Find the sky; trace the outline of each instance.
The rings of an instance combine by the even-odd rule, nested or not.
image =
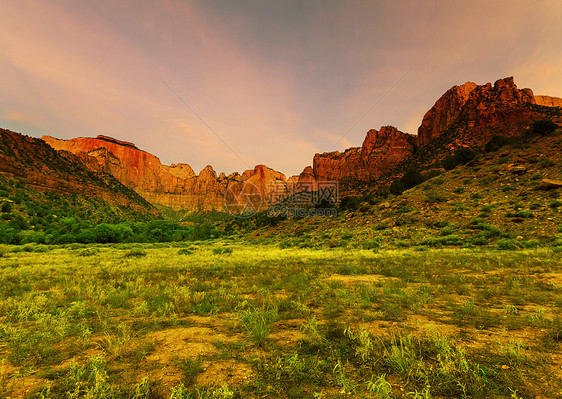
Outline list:
[[[415,134],[425,113],[449,87],[471,81],[482,84],[513,75],[518,88],[529,87],[536,93],[562,97],[562,3],[558,0],[385,1],[331,0],[161,0],[157,1],[73,0],[0,0],[0,127],[36,137],[50,135],[58,138],[91,137],[102,134],[128,141],[159,157],[164,164],[189,163],[197,173],[210,163],[217,172],[243,171],[262,163],[289,176],[300,173],[305,166],[311,165],[314,154],[360,146],[368,130],[391,124],[404,132]]]

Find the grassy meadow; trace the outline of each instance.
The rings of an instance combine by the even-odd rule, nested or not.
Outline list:
[[[0,392],[2,398],[408,398],[562,398],[562,264],[559,253],[548,247],[505,251],[489,248],[400,249],[292,248],[222,239],[187,243],[1,246],[0,251]]]

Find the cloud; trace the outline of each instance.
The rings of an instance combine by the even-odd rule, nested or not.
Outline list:
[[[166,163],[187,162],[197,171],[209,163],[224,171],[241,170],[260,162],[290,175],[296,174],[311,163],[314,153],[328,151],[373,105],[377,104],[336,146],[339,151],[351,146],[360,146],[368,129],[391,124],[406,132],[415,133],[423,115],[449,86],[471,80],[480,84],[513,74],[518,86],[530,86],[536,93],[562,95],[562,79],[559,74],[561,25],[557,21],[562,5],[554,1],[499,0],[494,2],[479,0],[468,3],[431,0],[422,2],[309,1],[264,2],[251,0],[235,2],[168,0],[156,3],[148,0],[131,3],[102,0],[93,2],[22,0],[0,4],[0,65],[1,85],[0,112],[5,122],[27,134],[42,135],[47,131],[60,138],[106,134],[130,141],[161,158]],[[4,117],[15,110],[24,113],[28,119]],[[241,162],[216,136],[215,132],[245,161]]]

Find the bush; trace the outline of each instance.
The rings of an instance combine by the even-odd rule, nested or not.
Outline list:
[[[553,200],[555,201],[552,201],[549,205],[550,208],[554,209],[559,207],[562,206],[562,202],[558,200]]]
[[[8,202],[4,202],[6,203],[3,203],[0,210],[4,213],[10,213],[12,210],[12,204]]]
[[[467,147],[462,147],[457,150],[453,156],[447,158],[443,161],[442,165],[444,169],[449,170],[454,169],[456,166],[470,162],[471,160],[475,158],[476,154],[473,150]]]
[[[446,201],[444,197],[439,194],[434,192],[435,191],[431,191],[426,194],[426,202],[431,203],[445,202]]]
[[[404,190],[405,189],[403,184],[401,180],[394,180],[391,184],[389,188],[389,192],[394,195],[400,195]]]
[[[93,256],[99,253],[99,249],[95,248],[87,248],[78,253],[78,256],[82,257],[86,257]]]
[[[147,253],[145,250],[138,248],[134,248],[126,253],[124,256],[127,257],[142,257],[147,255]]]
[[[517,249],[516,241],[511,239],[500,239],[497,241],[497,245],[498,249],[505,250],[513,250]]]
[[[355,211],[359,206],[361,202],[359,198],[358,197],[346,196],[341,200],[340,205],[340,209],[342,210]]]
[[[424,179],[421,175],[419,171],[411,169],[405,172],[401,179],[405,190],[412,188],[421,183],[425,180]]]
[[[362,245],[363,248],[366,249],[374,249],[379,248],[383,240],[383,238],[381,237],[376,237],[376,238],[369,240],[365,240]]]
[[[530,128],[530,132],[535,135],[542,136],[550,135],[552,133],[558,128],[557,124],[550,120],[540,120],[533,122],[533,123]]]
[[[92,232],[92,238],[94,242],[101,243],[117,243],[121,241],[122,235],[119,229],[115,225],[111,225],[104,223],[95,226]]]
[[[230,247],[217,247],[213,248],[213,253],[218,254],[231,254],[233,251],[234,250]]]
[[[502,147],[509,143],[509,141],[506,137],[502,136],[493,136],[488,142],[485,146],[485,151],[489,153],[490,152],[494,152],[498,150]]]
[[[443,160],[442,165],[445,170],[451,170],[455,168],[458,164],[458,163],[454,157],[452,156],[450,157],[448,157]]]

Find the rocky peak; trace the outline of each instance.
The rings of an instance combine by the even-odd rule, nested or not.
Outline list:
[[[418,130],[417,145],[421,147],[427,144],[433,139],[448,129],[458,116],[462,108],[469,98],[472,91],[477,87],[476,83],[471,82],[467,82],[459,86],[454,86],[445,92],[437,101],[434,105],[424,116],[421,125]]]
[[[507,103],[528,103],[535,104],[534,96],[532,90],[528,88],[526,88],[519,90],[515,84],[513,77],[508,77],[501,79],[497,80],[494,84],[493,92],[495,92],[497,96],[495,100]]]
[[[361,148],[361,157],[365,160],[379,149],[390,150],[396,149],[401,153],[403,148],[408,148],[408,152],[413,152],[416,144],[416,136],[401,132],[396,128],[392,126],[383,126],[379,131],[372,129],[368,131]]]
[[[165,168],[170,172],[170,173],[179,178],[184,179],[189,179],[195,177],[196,175],[190,165],[181,163],[177,163],[179,164],[173,164]]]
[[[416,148],[416,137],[402,132],[391,126],[384,126],[379,130],[369,130],[360,148],[351,148],[342,153],[338,152],[315,154],[313,162],[313,172],[317,181],[324,181],[345,180],[349,179],[366,181],[374,179],[386,173],[409,156],[413,154]]]
[[[454,125],[471,128],[498,122],[510,118],[521,119],[522,115],[518,107],[527,104],[535,104],[535,98],[531,89],[518,89],[514,82],[513,76],[497,80],[494,84],[477,85],[469,81],[461,86],[455,86],[446,92],[425,115],[418,130],[418,146],[425,146],[437,137],[441,135]]]
[[[313,190],[317,188],[316,187],[315,181],[316,182],[313,168],[310,166],[306,166],[308,167],[305,167],[296,180],[296,183],[302,185],[300,186],[306,185],[311,186]]]
[[[246,171],[241,177],[237,172],[226,177],[224,173],[218,176],[212,166],[208,165],[197,176],[188,164],[163,165],[158,158],[153,155],[138,149],[134,144],[103,136],[95,138],[78,138],[70,140],[61,140],[46,136],[42,139],[56,150],[69,152],[80,158],[89,168],[98,172],[108,172],[126,186],[132,188],[149,202],[166,206],[178,210],[204,211],[213,209],[224,210],[224,195],[229,182],[240,183],[240,191],[256,186],[265,194],[272,181],[286,183],[285,175],[263,165],[258,165],[252,170]],[[243,184],[246,180],[252,184],[245,188]]]

